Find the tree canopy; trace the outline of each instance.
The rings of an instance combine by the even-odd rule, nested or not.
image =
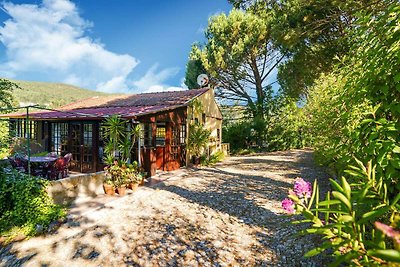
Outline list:
[[[229,15],[222,14],[211,17],[206,32],[207,41],[203,47],[196,45],[192,47],[191,60],[201,60],[202,65],[215,83],[216,91],[217,96],[230,100],[246,103],[250,109],[254,117],[263,117],[265,112],[265,100],[268,94],[268,90],[271,90],[268,78],[283,57],[273,46],[270,40],[270,32],[265,19],[251,13],[238,10],[232,10]],[[188,65],[187,74],[195,71],[194,68],[189,61]]]
[[[11,108],[13,104],[13,98],[12,91],[15,89],[20,87],[16,84],[6,79],[0,79],[0,107],[3,108]]]
[[[392,3],[396,0],[349,0],[345,1],[325,0],[269,0],[265,1],[231,0],[235,7],[241,8],[265,18],[265,22],[271,27],[271,38],[280,51],[286,54],[285,62],[279,66],[278,78],[280,86],[284,92],[294,97],[307,93],[307,90],[321,74],[330,72],[338,59],[348,54],[352,44],[349,40],[349,31],[357,26],[356,21],[357,14],[361,12],[371,12],[376,13],[387,8]]]

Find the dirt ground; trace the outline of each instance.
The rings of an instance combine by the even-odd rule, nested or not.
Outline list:
[[[183,169],[167,174],[169,179],[150,187],[141,187],[138,191],[123,197],[114,197],[86,200],[72,209],[68,221],[59,228],[51,233],[20,242],[16,242],[0,249],[0,266],[174,266],[325,266],[323,257],[306,259],[301,256],[319,242],[317,237],[299,237],[294,235],[299,226],[289,224],[291,218],[285,216],[281,208],[281,200],[285,198],[296,177],[301,177],[310,181],[316,179],[326,188],[327,175],[313,163],[311,150],[293,150],[247,156],[231,157],[213,167],[196,169]]]

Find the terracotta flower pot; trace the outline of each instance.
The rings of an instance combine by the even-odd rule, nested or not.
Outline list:
[[[109,184],[103,184],[104,191],[106,195],[114,195],[115,191],[114,186]]]
[[[117,192],[120,196],[124,196],[126,193],[126,186],[124,185],[122,186],[117,187]]]
[[[134,190],[134,192],[137,191],[139,184],[135,183],[130,183],[129,186],[130,190],[131,188],[133,192]]]

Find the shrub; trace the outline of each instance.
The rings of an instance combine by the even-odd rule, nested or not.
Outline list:
[[[62,218],[65,214],[64,210],[59,206],[54,204],[45,189],[48,181],[40,178],[5,169],[0,169],[0,234],[12,239],[15,234],[21,233],[27,236],[32,236],[36,234],[37,226],[40,225],[45,229],[52,222]]]
[[[207,157],[201,157],[201,165],[203,165],[207,166],[212,165],[223,160],[225,156],[223,152],[222,151],[218,151],[211,155],[210,156],[208,160]]]
[[[312,189],[311,184],[300,178],[296,179],[294,186],[294,190],[289,192],[289,197],[282,202],[282,207],[290,214],[301,213],[306,218],[296,223],[310,223],[310,227],[302,232],[302,234],[319,234],[323,236],[323,243],[318,247],[308,252],[305,256],[313,256],[327,250],[334,256],[334,267],[345,261],[358,266],[374,266],[391,262],[400,262],[400,234],[394,228],[400,227],[400,222],[396,219],[400,214],[400,192],[393,199],[387,192],[388,188],[381,178],[376,176],[375,170],[376,166],[372,166],[370,161],[366,167],[358,160],[358,166],[353,166],[347,172],[356,183],[349,184],[346,178],[342,177],[340,184],[334,180],[330,180],[334,190],[328,193],[324,201],[319,201],[319,190],[316,180]],[[374,221],[380,232],[373,228]],[[393,241],[385,237],[385,232],[388,237],[393,237]]]
[[[223,127],[223,132],[222,136],[224,144],[225,143],[230,143],[230,148],[233,153],[238,150],[243,148],[247,148],[250,144],[252,140],[251,135],[251,123],[246,121],[244,122],[240,122],[232,123]]]
[[[304,108],[299,107],[292,99],[284,99],[280,101],[278,100],[276,104],[278,106],[272,114],[269,122],[267,136],[267,143],[268,151],[272,151],[294,149],[302,148],[309,145],[309,135],[305,117],[303,110]]]

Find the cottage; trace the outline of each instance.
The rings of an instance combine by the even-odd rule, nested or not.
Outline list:
[[[222,116],[219,108],[215,100],[213,90],[208,88],[197,89],[181,91],[149,93],[127,95],[94,97],[76,102],[51,111],[36,111],[29,114],[29,130],[31,139],[36,141],[47,151],[53,151],[60,155],[72,153],[72,159],[70,165],[70,170],[85,173],[99,171],[104,167],[102,156],[104,141],[101,134],[102,124],[107,117],[117,115],[133,124],[139,123],[141,128],[140,140],[140,154],[138,148],[134,151],[132,157],[137,160],[139,153],[142,165],[150,175],[154,175],[157,170],[174,170],[188,163],[190,156],[186,152],[186,146],[189,124],[197,121],[212,132],[208,149],[213,153],[221,148],[221,134]],[[15,137],[27,137],[26,113],[14,113],[5,115],[10,119],[10,129]]]

